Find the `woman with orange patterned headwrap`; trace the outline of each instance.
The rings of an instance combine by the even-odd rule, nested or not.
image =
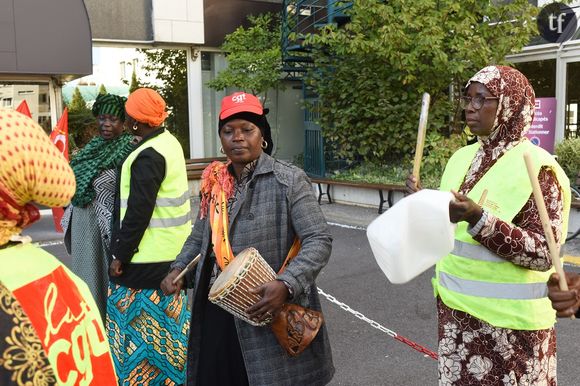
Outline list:
[[[20,236],[21,230],[40,218],[39,212],[30,202],[35,202],[49,206],[62,206],[67,205],[75,191],[75,177],[67,162],[48,138],[41,127],[29,118],[15,111],[0,109],[0,267],[0,385],[52,385],[75,379],[79,383],[109,385],[116,381],[112,361],[98,309],[86,285],[55,258],[30,242],[30,238]],[[84,352],[84,358],[79,357],[78,352]]]
[[[167,115],[163,98],[152,89],[141,88],[130,94],[125,105],[127,117],[126,124],[134,135],[142,137],[142,141],[126,159],[121,167],[114,218],[111,250],[113,259],[109,268],[110,281],[107,314],[108,333],[120,385],[146,384],[157,385],[177,385],[185,383],[186,342],[189,325],[189,313],[184,292],[174,296],[166,296],[160,289],[160,283],[181,248],[191,230],[189,192],[182,147],[175,137],[161,126]]]

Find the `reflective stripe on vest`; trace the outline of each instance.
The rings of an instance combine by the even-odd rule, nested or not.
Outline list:
[[[185,191],[181,197],[175,198],[170,198],[158,197],[156,200],[156,207],[170,207],[174,206],[176,207],[182,205],[190,199],[189,191]],[[128,199],[120,199],[120,207],[126,209],[127,205]]]
[[[131,259],[131,263],[138,264],[160,263],[173,261],[181,249],[187,237],[191,232],[191,222],[190,197],[184,158],[181,146],[175,137],[165,130],[164,132],[146,141],[127,157],[122,166],[120,182],[120,226],[127,211],[131,180],[131,168],[132,164],[142,151],[149,148],[153,149],[164,158],[166,174],[160,186],[158,191],[152,216],[140,242],[137,251]]]
[[[151,219],[149,225],[150,228],[162,228],[173,227],[182,225],[190,223],[190,216],[189,212],[188,214],[179,217],[173,218],[161,218]]]
[[[455,240],[453,252],[450,252],[454,255],[481,261],[494,262],[498,262],[502,263],[508,260],[503,259],[483,246],[481,245],[470,244],[459,240]]]
[[[448,307],[465,312],[494,326],[519,330],[533,330],[551,328],[555,321],[555,313],[547,296],[546,282],[552,270],[545,272],[536,271],[524,268],[503,259],[474,240],[467,231],[467,222],[460,222],[456,228],[454,249],[450,254],[439,261],[436,266],[436,277],[433,281],[435,293]],[[531,185],[523,159],[523,153],[528,152],[533,156],[536,175],[544,165],[549,167],[555,174],[562,189],[563,205],[563,230],[567,228],[570,199],[567,189],[568,179],[550,154],[532,144],[528,141],[524,141],[508,151],[485,173],[467,195],[477,203],[484,190],[488,190],[487,198],[482,206],[490,214],[506,222],[510,223],[529,199],[532,192]],[[441,190],[458,190],[480,145],[475,144],[463,148],[456,152],[449,161],[442,178]]]
[[[448,289],[456,292],[471,296],[502,299],[523,300],[541,299],[547,296],[547,286],[545,282],[539,283],[497,283],[463,279],[445,272],[439,272],[439,284]]]

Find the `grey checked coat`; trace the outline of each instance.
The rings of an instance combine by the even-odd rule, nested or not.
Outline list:
[[[293,289],[295,302],[312,309],[321,310],[315,279],[330,257],[332,240],[325,219],[313,194],[309,179],[301,169],[276,160],[263,152],[247,187],[247,191],[230,215],[229,223],[230,241],[235,255],[247,247],[255,247],[277,273],[280,268],[297,234],[303,244],[301,250],[279,277],[290,284]],[[269,327],[255,327],[235,317],[236,327],[250,385],[303,385],[314,386],[327,384],[332,378],[334,371],[330,346],[326,329],[324,325],[311,345],[297,357],[291,358],[279,344]],[[188,284],[194,287],[194,297],[188,353],[187,384],[193,386],[196,382],[201,323],[199,301],[202,295],[206,297],[212,268],[210,260],[205,257],[211,237],[210,227],[206,217],[201,221],[198,215],[195,226],[172,267],[182,268],[201,251],[201,260],[193,274],[188,279]]]

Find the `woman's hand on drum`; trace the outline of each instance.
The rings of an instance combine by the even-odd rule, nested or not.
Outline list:
[[[169,295],[175,293],[178,297],[180,293],[185,284],[185,280],[184,277],[180,278],[175,284],[173,282],[178,275],[179,275],[181,271],[176,269],[174,269],[168,273],[168,274],[163,280],[160,285],[161,289],[165,295]]]
[[[416,192],[422,189],[421,185],[420,184],[415,176],[411,174],[408,175],[406,182],[406,190],[405,194],[406,196]]]
[[[253,293],[261,296],[261,300],[260,300],[252,306],[247,309],[246,312],[251,319],[261,322],[269,319],[273,319],[281,309],[289,296],[288,290],[285,284],[281,281],[277,280],[273,280],[250,290]]]

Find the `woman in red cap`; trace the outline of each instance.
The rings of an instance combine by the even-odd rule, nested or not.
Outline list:
[[[209,289],[223,269],[240,251],[254,246],[274,271],[279,272],[297,240],[302,244],[299,250],[277,279],[254,289],[262,299],[245,311],[256,321],[265,321],[276,317],[285,303],[294,303],[317,311],[321,310],[315,279],[330,257],[332,240],[325,219],[313,194],[310,182],[302,170],[271,157],[272,145],[271,131],[261,104],[255,96],[241,91],[223,98],[218,130],[223,150],[229,159],[226,164],[213,163],[204,172],[202,180],[202,198],[200,211],[195,226],[162,286],[166,294],[178,292],[187,284],[194,284],[191,330],[189,344],[187,385],[324,385],[331,381],[334,371],[328,337],[324,324],[309,346],[296,357],[291,357],[278,342],[271,328],[254,326],[234,316],[208,301]],[[173,280],[199,252],[202,256],[195,272],[173,285]],[[219,216],[211,216],[216,210],[220,211]],[[210,216],[219,220],[209,221]]]
[[[115,208],[111,248],[112,260],[109,271],[110,281],[107,311],[107,327],[120,385],[148,384],[163,385],[179,385],[185,383],[186,344],[189,320],[185,294],[181,293],[176,296],[165,296],[159,288],[161,282],[190,232],[191,227],[189,193],[183,151],[177,139],[161,126],[167,116],[165,102],[159,94],[152,89],[142,88],[130,94],[125,105],[127,126],[134,135],[143,137],[138,146],[124,161],[120,173],[120,180]]]

